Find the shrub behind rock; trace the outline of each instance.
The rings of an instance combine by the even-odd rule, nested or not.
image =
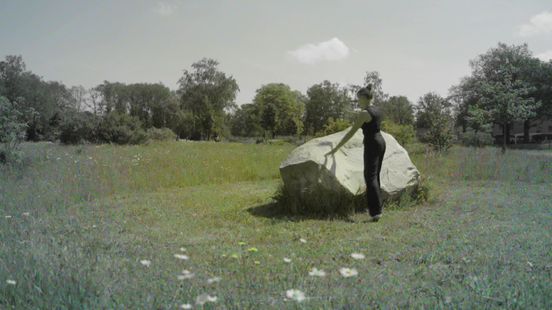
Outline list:
[[[410,143],[414,140],[415,135],[415,131],[413,125],[403,125],[397,124],[392,121],[384,120],[382,123],[382,130],[392,135],[400,144],[404,146]]]
[[[121,114],[116,112],[112,112],[105,116],[100,123],[98,129],[98,139],[103,142],[121,144],[140,144],[146,142],[148,138],[147,133],[142,129],[140,120],[136,117],[125,114]]]
[[[19,144],[25,137],[26,124],[19,121],[18,118],[20,114],[6,98],[0,96],[0,163],[6,163],[12,161],[17,161],[19,158]]]
[[[157,128],[153,127],[153,128],[148,129],[147,134],[148,138],[152,140],[161,141],[165,141],[176,140],[177,136],[171,129],[167,128]]]
[[[339,119],[334,119],[333,117],[329,117],[323,129],[315,134],[316,137],[320,137],[332,134],[343,130],[352,125],[350,121],[343,119],[337,118]]]
[[[85,142],[95,142],[98,140],[97,133],[99,121],[99,117],[90,112],[86,111],[87,112],[80,112],[70,115],[64,119],[60,127],[60,142],[66,144],[77,144]]]
[[[479,147],[493,144],[494,140],[490,132],[476,132],[472,130],[469,130],[465,132],[458,135],[459,141],[462,145]]]

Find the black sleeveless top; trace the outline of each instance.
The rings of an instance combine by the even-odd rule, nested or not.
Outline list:
[[[380,132],[382,118],[382,114],[378,108],[373,106],[370,106],[365,110],[368,111],[372,118],[373,119],[369,122],[364,122],[362,126],[363,133],[365,137],[371,137],[375,135]]]

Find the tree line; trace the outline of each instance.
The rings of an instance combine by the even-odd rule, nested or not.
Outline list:
[[[455,103],[456,113],[456,124],[461,127],[464,133],[469,127],[476,133],[482,131],[488,131],[492,125],[499,125],[502,130],[502,148],[504,152],[509,139],[511,127],[515,121],[524,122],[524,141],[529,143],[529,132],[531,121],[541,118],[552,119],[552,60],[546,62],[532,56],[527,44],[517,45],[508,45],[500,42],[497,47],[491,49],[470,62],[472,72],[470,76],[463,78],[461,82],[450,89],[450,99]]]
[[[355,107],[355,93],[362,86],[356,85],[343,86],[326,80],[312,86],[304,94],[283,83],[269,83],[258,88],[252,102],[238,106],[234,102],[239,88],[236,80],[218,69],[219,62],[205,58],[192,64],[190,70],[184,70],[182,76],[178,81],[178,89],[171,90],[161,83],[139,83],[129,84],[106,81],[88,90],[81,86],[68,87],[59,82],[47,81],[27,69],[21,56],[10,55],[0,62],[0,95],[3,103],[10,111],[13,119],[23,125],[25,139],[30,141],[57,140],[66,143],[92,142],[135,143],[143,141],[148,131],[158,129],[169,129],[179,138],[195,140],[215,140],[232,135],[239,136],[259,136],[273,138],[277,135],[320,135],[336,124],[342,127],[347,125],[350,113]],[[381,85],[378,72],[368,72],[365,81]],[[398,106],[406,103],[411,114],[411,105],[404,97],[389,99],[389,105],[394,105],[395,99]],[[399,123],[412,123],[411,115],[400,119]]]
[[[415,136],[441,150],[448,148],[455,137],[455,128],[460,128],[458,136],[489,134],[492,125],[499,124],[504,132],[503,148],[513,121],[524,121],[526,125],[526,140],[531,121],[539,117],[549,117],[552,113],[552,62],[544,62],[532,56],[526,45],[507,45],[499,42],[498,47],[490,49],[470,62],[472,73],[458,84],[451,87],[447,98],[430,91],[413,104],[404,96],[391,96],[383,91],[382,80],[377,71],[366,72],[362,85],[342,85],[325,80],[308,88],[305,94],[283,83],[271,83],[263,85],[257,90],[252,102],[237,106],[235,100],[239,87],[235,79],[218,69],[219,64],[216,60],[204,58],[192,64],[190,69],[184,70],[175,91],[160,83],[139,83],[129,84],[106,81],[88,90],[81,86],[68,87],[59,82],[47,81],[27,69],[21,56],[8,55],[0,64],[0,160],[14,151],[19,140],[39,141],[46,140],[67,143],[141,143],[149,139],[165,139],[218,140],[234,136],[273,138],[278,135],[295,135],[320,136],[341,130],[350,125],[352,112],[356,109],[356,91],[368,83],[373,84],[375,105],[384,111],[384,130],[390,132],[403,144],[412,140]]]
[[[547,62],[534,57],[526,44],[516,45],[509,45],[499,42],[497,47],[492,48],[470,61],[471,74],[461,79],[459,84],[451,86],[447,97],[442,97],[432,92],[426,94],[418,100],[415,125],[420,139],[433,145],[440,150],[447,149],[455,139],[464,144],[477,146],[494,143],[492,133],[493,126],[498,125],[502,131],[501,147],[504,152],[509,141],[511,129],[515,121],[524,123],[524,140],[528,144],[530,127],[534,120],[552,119],[552,60]]]

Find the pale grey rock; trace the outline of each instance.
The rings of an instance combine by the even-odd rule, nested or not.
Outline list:
[[[280,173],[287,188],[303,193],[320,186],[325,190],[337,192],[343,190],[354,195],[362,195],[366,189],[363,171],[364,170],[363,155],[364,150],[362,129],[358,130],[352,138],[335,153],[326,157],[324,155],[332,149],[350,129],[350,127],[343,131],[326,136],[313,139],[298,147],[291,152],[287,159],[280,164]],[[389,134],[381,132],[386,144],[386,149],[380,175],[382,193],[384,198],[393,197],[419,184],[419,172],[412,162],[406,150]]]

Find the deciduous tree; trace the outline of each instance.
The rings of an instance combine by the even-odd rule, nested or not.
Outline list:
[[[379,106],[383,113],[385,119],[399,125],[413,125],[414,121],[414,108],[408,99],[404,96],[393,96],[379,104]]]
[[[352,109],[351,102],[346,88],[340,87],[339,84],[326,80],[318,84],[311,86],[307,91],[307,100],[305,108],[305,126],[308,133],[315,134],[322,130],[331,118],[335,120],[345,118],[346,113]]]
[[[435,93],[431,92],[420,97],[416,110],[416,127],[421,130],[426,132],[421,136],[425,141],[429,142],[437,151],[446,151],[452,144],[452,137],[453,127],[451,111],[451,104],[444,98]]]
[[[528,69],[534,67],[535,62],[526,44],[510,46],[500,42],[497,47],[491,49],[471,62],[472,70],[472,76],[475,81],[475,89],[478,99],[478,106],[487,112],[491,120],[502,127],[503,135],[502,150],[505,151],[509,134],[508,125],[514,121],[523,121],[533,118],[541,104],[532,96],[536,90],[529,77]]]
[[[225,110],[235,106],[234,100],[239,89],[237,82],[232,76],[228,76],[217,68],[219,64],[215,59],[204,58],[192,64],[192,71],[184,70],[183,76],[178,80],[179,86],[178,93],[181,99],[182,109],[190,112],[193,118],[192,123],[193,132],[191,138],[194,139],[205,139],[209,140],[214,135],[220,135],[224,116]]]
[[[273,137],[277,134],[280,135],[298,135],[302,133],[303,127],[302,115],[304,110],[304,104],[301,99],[300,93],[292,90],[288,85],[281,83],[272,83],[264,85],[258,89],[254,98],[253,103],[259,111],[260,123],[265,132],[269,134]]]

